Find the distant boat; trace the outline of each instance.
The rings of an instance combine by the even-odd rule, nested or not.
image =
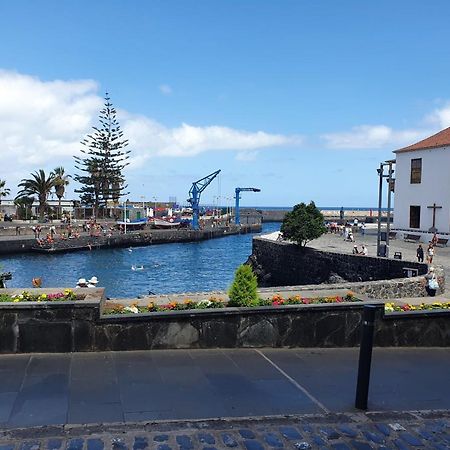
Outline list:
[[[132,265],[131,269],[134,271],[142,271],[144,270],[144,266],[140,265],[141,266]]]
[[[180,226],[180,222],[178,221],[177,221],[169,222],[171,221],[155,218],[150,222],[152,223],[154,227],[163,229],[166,228],[176,228]]]

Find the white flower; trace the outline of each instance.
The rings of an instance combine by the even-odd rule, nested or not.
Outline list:
[[[204,306],[209,307],[212,303],[212,302],[206,299],[200,301],[199,300],[198,305],[206,305]]]
[[[131,312],[136,314],[140,312],[139,311],[137,307],[135,306],[126,306],[124,309],[124,311]]]

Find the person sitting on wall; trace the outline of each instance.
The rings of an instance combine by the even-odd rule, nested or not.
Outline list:
[[[435,269],[432,267],[430,267],[428,272],[425,276],[425,288],[429,296],[434,297],[439,286],[436,274],[435,273]]]
[[[368,255],[368,251],[366,246],[364,245],[362,245],[362,248],[361,253],[363,256],[367,256]]]
[[[40,277],[36,277],[32,279],[32,286],[35,288],[41,288],[42,284],[42,279]]]
[[[96,276],[94,276],[89,279],[87,283],[87,287],[89,288],[96,288],[98,283],[98,280]]]
[[[85,278],[80,278],[77,283],[76,288],[87,288],[88,286],[88,284]]]
[[[353,246],[352,253],[355,254],[360,254],[360,253],[356,244]]]

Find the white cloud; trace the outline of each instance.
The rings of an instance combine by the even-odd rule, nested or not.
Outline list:
[[[168,85],[167,84],[163,84],[159,86],[159,88],[160,92],[165,95],[171,95],[173,92],[172,88]]]
[[[412,143],[426,136],[429,131],[425,130],[416,130],[412,129],[402,130],[395,130],[385,125],[363,125],[354,127],[350,131],[325,134],[321,136],[326,142],[328,148],[339,149],[370,149],[390,147],[396,147]]]
[[[385,125],[362,125],[353,127],[348,131],[324,134],[320,137],[325,141],[328,148],[337,149],[364,149],[389,148],[395,149],[407,145],[412,144],[450,126],[450,101],[443,106],[434,110],[431,114],[427,115],[422,122],[422,126],[415,128],[397,130]]]
[[[426,117],[426,122],[436,126],[440,129],[446,128],[450,126],[450,101],[440,108],[434,110],[431,114]]]
[[[33,168],[54,161],[54,166],[58,165],[61,157],[68,157],[77,153],[80,147],[79,142],[80,138],[89,130],[92,119],[101,105],[101,99],[96,95],[97,85],[93,80],[63,81],[58,81],[45,82],[33,77],[19,74],[12,72],[0,71],[0,134],[2,165],[0,169],[0,174],[5,174],[8,166],[16,168],[23,166]]]
[[[32,171],[41,168],[48,170],[63,164],[70,172],[73,165],[73,155],[77,155],[82,147],[79,143],[98,121],[97,117],[104,100],[98,93],[98,84],[92,80],[43,81],[38,78],[13,72],[0,70],[0,179],[6,179],[10,188]],[[184,123],[176,128],[169,128],[146,116],[137,116],[125,110],[118,110],[118,117],[126,136],[130,142],[129,148],[132,152],[131,168],[140,166],[151,157],[187,157],[206,152],[225,151],[240,152],[241,157],[247,152],[254,157],[254,151],[264,148],[296,145],[300,142],[300,138],[268,133],[261,131],[253,132],[235,129],[223,126],[195,126]],[[170,86],[163,85],[166,93],[171,92]]]
[[[176,157],[188,157],[197,155],[201,153],[217,151],[238,150],[240,154],[247,152],[253,153],[257,149],[282,146],[290,146],[301,142],[300,137],[292,137],[276,134],[270,134],[262,131],[250,132],[222,126],[213,126],[199,127],[183,123],[180,127],[168,128],[149,118],[142,116],[132,116],[124,113],[123,129],[130,142],[130,147],[134,152],[134,157],[142,161],[153,156]]]

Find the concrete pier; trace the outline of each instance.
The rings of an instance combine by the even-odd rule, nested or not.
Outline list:
[[[231,235],[249,233],[256,233],[261,231],[261,224],[247,224],[239,226],[233,225],[226,227],[209,228],[201,230],[179,229],[172,230],[152,229],[140,231],[129,232],[126,234],[115,234],[111,237],[105,236],[92,237],[88,235],[83,235],[76,239],[58,240],[53,244],[53,249],[46,251],[43,247],[41,252],[54,253],[87,250],[93,250],[103,248],[110,248],[140,246],[180,242],[190,242],[223,237]],[[26,253],[40,250],[35,250],[37,246],[36,241],[33,236],[5,236],[0,238],[0,255]]]

